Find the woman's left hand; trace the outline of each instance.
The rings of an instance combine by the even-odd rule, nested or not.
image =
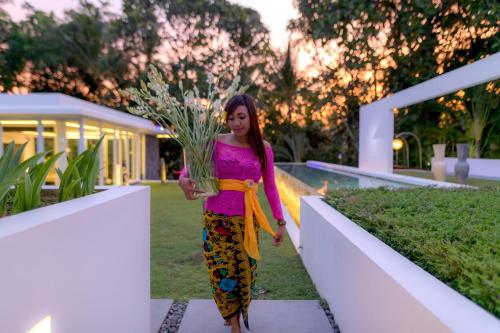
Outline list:
[[[272,241],[272,245],[275,246],[280,246],[282,243],[284,238],[285,230],[286,232],[286,228],[283,224],[283,226],[278,226],[278,228],[273,237]]]

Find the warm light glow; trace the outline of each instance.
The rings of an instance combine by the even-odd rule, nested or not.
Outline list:
[[[403,141],[401,139],[397,138],[393,140],[392,144],[392,148],[397,151],[401,149],[402,149],[403,145]]]
[[[77,132],[67,132],[66,135],[66,139],[79,139],[80,137],[79,133]],[[99,135],[93,134],[89,134],[85,133],[84,138],[87,139],[96,140],[100,139]]]
[[[51,316],[47,316],[39,322],[29,330],[25,333],[51,333]]]
[[[39,121],[35,120],[2,120],[1,122],[0,120],[0,125],[17,125],[21,126],[26,125],[38,125]],[[45,125],[55,125],[55,121],[42,121],[42,124]]]
[[[34,131],[21,131],[21,134],[32,136],[38,136],[38,132]],[[44,137],[55,138],[56,136],[56,134],[52,132],[43,132],[42,136]]]
[[[306,195],[318,195],[318,192],[313,188],[294,177],[293,176],[278,168],[275,168],[275,179],[279,194],[282,201],[285,206],[298,227],[300,227],[300,197]]]
[[[89,130],[95,131],[99,131],[100,130],[99,127],[88,125],[84,125],[84,129]],[[72,122],[65,122],[66,126],[74,128],[80,128],[80,124]]]
[[[155,137],[160,138],[175,138],[179,135],[175,134],[159,134]]]

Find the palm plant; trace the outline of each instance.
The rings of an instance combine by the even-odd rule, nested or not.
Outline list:
[[[301,132],[294,132],[291,136],[285,135],[281,139],[284,143],[275,147],[275,154],[277,158],[283,159],[295,162],[302,162],[309,146],[309,141],[305,134]]]
[[[46,153],[39,153],[20,163],[20,159],[25,148],[28,142],[24,143],[15,152],[15,144],[13,140],[8,145],[4,153],[0,158],[0,216],[4,216],[6,212],[7,202],[13,188],[19,181],[28,168],[29,169],[36,165],[37,161]]]
[[[485,128],[487,127],[491,120],[492,113],[497,107],[500,101],[500,95],[498,95],[499,90],[497,87],[496,83],[490,83],[477,86],[471,89],[471,95],[470,108],[466,114],[466,130],[467,136],[472,143],[470,154],[476,158],[480,158],[481,154],[482,141]]]
[[[83,152],[73,159],[68,159],[68,165],[64,172],[59,169],[56,169],[60,182],[59,188],[58,201],[61,202],[88,195],[94,193],[97,178],[99,171],[99,157],[98,159],[99,148],[105,136],[102,136],[96,144]]]
[[[57,160],[64,152],[59,153],[54,155],[46,161],[37,164],[32,168],[25,172],[24,176],[15,188],[14,196],[12,202],[12,213],[18,213],[33,209],[41,205],[41,189],[50,170],[54,165]]]

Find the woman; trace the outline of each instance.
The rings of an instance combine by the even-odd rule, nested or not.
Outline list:
[[[225,324],[232,326],[232,333],[240,332],[239,316],[241,312],[246,329],[249,329],[248,320],[248,310],[256,276],[256,265],[259,258],[258,245],[258,232],[261,227],[273,235],[272,242],[274,246],[279,246],[283,241],[285,230],[285,223],[274,178],[273,152],[268,142],[263,140],[258,124],[256,109],[252,98],[246,94],[235,96],[228,101],[225,108],[226,113],[225,120],[232,133],[219,135],[216,142],[213,157],[215,175],[219,180],[219,195],[208,197],[204,207],[203,248],[214,299],[221,315],[226,320]],[[264,186],[264,190],[278,225],[277,231],[273,232],[258,203],[256,195],[258,182],[262,175]],[[179,179],[180,186],[189,200],[195,199],[195,182],[187,177],[186,169],[184,169]]]

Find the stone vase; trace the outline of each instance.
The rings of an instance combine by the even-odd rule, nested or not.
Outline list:
[[[470,167],[466,159],[467,159],[469,149],[469,145],[467,144],[457,144],[457,156],[458,158],[454,168],[455,174],[459,183],[464,184],[465,184],[468,177]]]
[[[444,144],[434,144],[433,147],[434,156],[432,160],[431,169],[432,172],[434,176],[434,179],[440,181],[445,181],[446,177],[445,151],[446,145]]]

